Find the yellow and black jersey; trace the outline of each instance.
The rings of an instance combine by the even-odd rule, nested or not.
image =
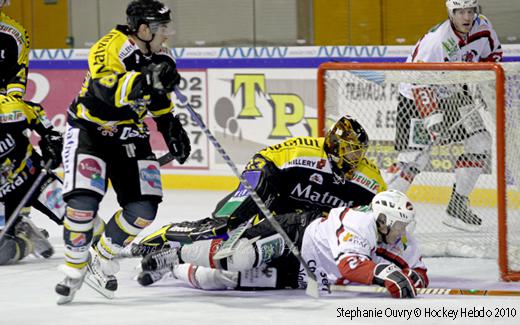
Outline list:
[[[45,133],[41,130],[50,128],[50,123],[41,107],[37,105],[30,105],[19,99],[8,96],[0,96],[0,178],[3,184],[15,181],[16,176],[26,167],[32,168],[30,158],[34,151],[29,138],[29,130],[35,130],[40,134]]]
[[[20,98],[24,96],[26,89],[30,43],[30,38],[27,32],[23,26],[2,12],[0,12],[0,94],[16,97]]]
[[[284,210],[300,209],[304,210],[311,209],[319,209],[327,212],[331,208],[345,206],[349,207],[369,204],[376,193],[386,190],[386,185],[378,168],[366,159],[361,161],[350,180],[346,180],[334,175],[330,163],[324,150],[324,138],[304,137],[295,137],[273,146],[268,147],[258,152],[247,165],[246,170],[264,169],[269,171],[266,175],[268,184],[278,191],[281,202],[275,206]],[[270,165],[269,169],[264,167]]]
[[[165,48],[160,51],[149,56],[145,56],[134,41],[130,38],[127,26],[118,26],[93,45],[89,53],[88,62],[89,70],[78,96],[69,108],[68,122],[72,124],[80,124],[88,127],[94,125],[94,130],[100,126],[114,130],[119,126],[125,125],[144,129],[143,119],[149,112],[154,118],[172,112],[173,105],[169,94],[160,95],[148,89],[144,75],[140,71],[151,63],[167,62],[175,67],[175,62],[169,50]]]

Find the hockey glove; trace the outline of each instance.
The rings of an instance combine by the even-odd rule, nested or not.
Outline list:
[[[374,274],[373,283],[382,286],[386,287],[392,297],[397,298],[414,298],[416,295],[416,289],[413,284],[413,281],[398,267],[394,264],[385,264],[381,263],[377,264],[374,270]]]
[[[179,163],[183,164],[189,156],[191,151],[191,147],[190,140],[186,132],[179,121],[178,117],[174,116],[171,114],[166,114],[159,117],[155,118],[158,130],[163,136],[164,139],[170,152]]]
[[[158,64],[153,63],[143,68],[142,72],[145,76],[147,85],[160,94],[163,94],[172,92],[176,86],[181,82],[181,77],[176,68],[175,65],[170,64],[167,62],[162,62]]]
[[[39,142],[40,149],[42,153],[43,160],[46,162],[51,161],[50,169],[55,169],[59,167],[61,163],[62,159],[61,153],[63,148],[63,139],[62,135],[58,132],[53,130],[49,130],[48,132],[41,136],[41,140]]]
[[[428,116],[423,119],[423,125],[430,135],[432,141],[439,141],[439,144],[445,144],[449,142],[449,134],[447,134],[447,130],[446,125],[444,122],[444,116],[443,112],[437,110],[437,111],[433,112]]]
[[[428,286],[429,282],[428,278],[426,274],[426,270],[424,269],[416,268],[418,269],[404,269],[403,272],[411,279],[413,283],[415,288],[425,288]]]

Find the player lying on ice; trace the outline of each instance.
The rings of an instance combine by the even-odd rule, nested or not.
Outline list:
[[[319,283],[325,291],[327,284],[346,284],[350,283],[385,286],[393,298],[412,298],[416,296],[416,288],[425,288],[428,284],[427,268],[421,259],[420,250],[412,234],[415,216],[414,207],[404,193],[394,190],[389,190],[377,194],[369,205],[352,208],[333,208],[328,215],[319,211],[281,215],[277,218],[301,250],[304,259],[315,272]],[[256,249],[250,242],[242,242],[233,255],[224,260],[211,260],[212,251],[201,245],[203,241],[185,245],[179,248],[164,249],[147,255],[142,261],[142,269],[162,273],[172,272],[173,277],[187,283],[196,288],[208,290],[230,289],[247,290],[302,288],[306,287],[306,274],[292,254],[284,246],[283,240],[279,238],[275,244],[267,245],[264,240],[260,249]],[[266,220],[245,232],[277,234]]]
[[[376,193],[387,188],[378,169],[364,157],[368,144],[368,137],[362,126],[354,119],[349,116],[344,116],[337,121],[324,138],[302,137],[293,138],[279,144],[268,147],[255,154],[242,174],[252,185],[274,215],[280,215],[297,211],[313,211],[328,212],[331,208],[343,206],[350,207],[369,204]],[[168,225],[141,241],[133,253],[145,253],[161,248],[165,245],[177,247],[182,244],[223,235],[254,217],[254,226],[263,223],[259,209],[246,191],[241,186],[218,204],[212,218],[208,218],[193,222],[185,222]],[[244,234],[237,244],[241,245],[260,235],[260,240],[252,244],[256,249],[277,253],[283,248],[281,236],[269,230],[263,233],[264,228],[253,227]],[[140,277],[140,282],[144,284],[152,283],[160,278],[161,274],[145,271]],[[203,240],[193,244],[206,250],[219,244],[223,239],[217,240]],[[309,223],[303,219],[305,214],[294,214],[294,220],[279,221],[290,228],[292,224]]]

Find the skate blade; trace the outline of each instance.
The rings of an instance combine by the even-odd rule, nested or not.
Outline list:
[[[87,274],[85,278],[84,283],[85,283],[95,291],[102,295],[103,296],[108,299],[113,299],[114,297],[114,291],[108,290],[100,286],[99,283],[88,274]]]
[[[58,294],[57,300],[57,304],[60,305],[68,304],[69,303],[74,299],[74,295],[68,296],[63,296]]]
[[[467,224],[460,220],[460,219],[446,215],[442,221],[443,224],[449,227],[459,230],[467,232],[480,232],[480,227],[482,226]]]

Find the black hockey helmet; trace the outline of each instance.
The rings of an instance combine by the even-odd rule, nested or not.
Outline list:
[[[126,10],[127,19],[127,23],[132,33],[136,33],[142,23],[149,26],[154,34],[161,25],[167,24],[171,22],[171,10],[158,0],[135,0],[130,2]]]
[[[348,115],[343,115],[327,133],[325,136],[324,149],[328,156],[333,168],[333,172],[344,178],[350,179],[354,171],[360,162],[365,156],[368,147],[369,139],[365,130],[357,120]]]

